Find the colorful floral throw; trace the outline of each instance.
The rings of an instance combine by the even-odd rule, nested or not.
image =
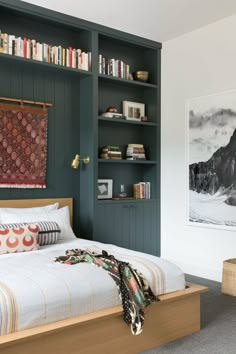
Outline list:
[[[46,166],[47,144],[47,120],[48,116],[47,109],[38,107],[24,106],[10,104],[0,103],[0,188],[46,188]]]
[[[65,256],[56,257],[53,261],[71,265],[83,262],[87,262],[95,265],[107,271],[116,284],[122,301],[123,311],[123,318],[125,322],[131,326],[131,331],[133,335],[139,335],[142,331],[144,320],[144,309],[153,302],[160,301],[153,293],[146,280],[143,275],[132,268],[130,264],[116,259],[113,255],[109,255],[106,251],[102,251],[102,254],[96,254],[88,249],[84,250],[78,249],[73,249],[71,250],[67,250]]]

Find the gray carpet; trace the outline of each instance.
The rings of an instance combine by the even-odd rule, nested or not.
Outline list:
[[[146,354],[192,354],[236,354],[236,297],[221,294],[221,285],[220,283],[188,275],[186,277],[187,281],[203,285],[209,287],[209,292],[202,294],[201,309],[201,324],[202,328],[200,332],[158,347],[144,352]]]

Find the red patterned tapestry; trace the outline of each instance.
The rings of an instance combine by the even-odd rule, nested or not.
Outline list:
[[[46,188],[46,164],[47,142],[47,120],[48,116],[47,109],[37,107],[13,105],[0,103],[0,188],[12,187],[19,188]]]

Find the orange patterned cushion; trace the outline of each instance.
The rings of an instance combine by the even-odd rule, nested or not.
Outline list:
[[[35,250],[39,249],[38,240],[38,234],[39,228],[37,224],[28,224],[28,225],[17,227],[7,227],[4,229],[0,229],[0,254],[22,252]]]

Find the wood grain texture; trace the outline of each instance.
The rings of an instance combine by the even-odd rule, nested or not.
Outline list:
[[[84,353],[92,354],[99,353],[110,353],[112,347],[112,353],[126,353],[132,354],[159,345],[195,332],[200,330],[200,293],[208,290],[204,287],[192,285],[183,291],[178,291],[174,293],[160,296],[161,302],[151,305],[147,310],[143,333],[138,336],[132,336],[129,327],[122,321],[122,307],[118,306],[93,313],[62,321],[61,321],[0,337],[0,352],[3,354],[16,354],[20,353],[24,354],[50,352],[60,354],[69,353],[67,354]]]
[[[44,333],[40,333],[40,328],[27,331],[27,335],[21,338],[20,337],[23,332],[10,338],[5,338],[5,343],[0,344],[0,348],[1,354],[32,354],[50,353],[65,354],[86,353],[90,354],[101,353],[111,353],[118,354],[123,353],[132,354],[159,345],[195,332],[200,329],[200,296],[198,292],[197,294],[187,297],[181,298],[167,302],[163,302],[150,307],[146,316],[143,333],[139,336],[132,336],[129,328],[123,321],[119,311],[110,315],[92,319],[84,322],[60,328],[56,328]]]

